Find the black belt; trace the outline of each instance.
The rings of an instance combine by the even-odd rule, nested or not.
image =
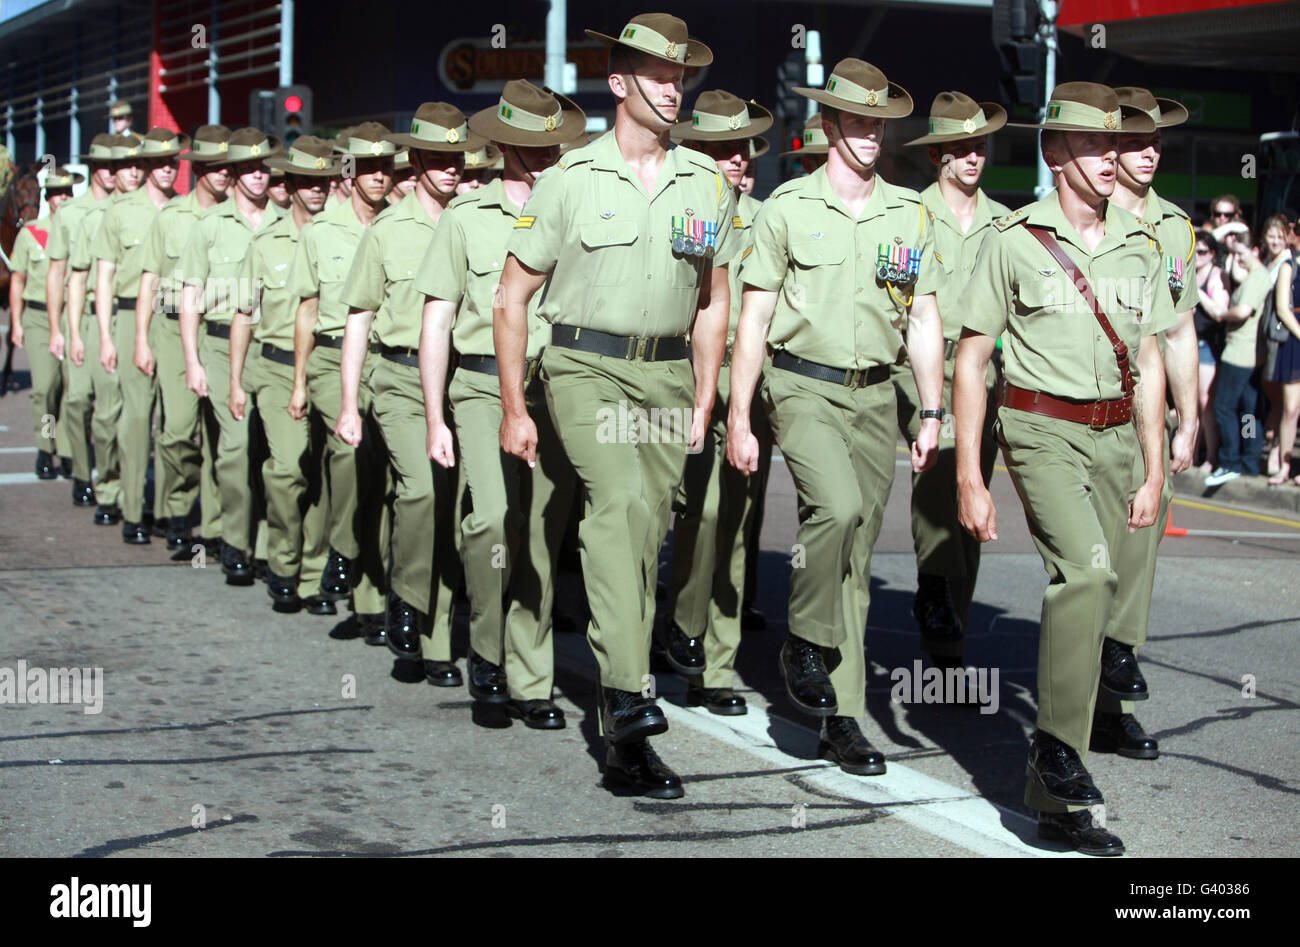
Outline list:
[[[558,325],[552,327],[551,345],[628,360],[641,360],[649,362],[687,359],[687,345],[684,337],[631,337],[615,335],[592,329]]]
[[[419,367],[419,348],[399,347],[393,347],[381,344],[371,347],[372,352],[376,350],[382,357],[392,362],[410,367]]]
[[[286,351],[264,342],[261,352],[262,357],[274,362],[289,366],[294,366],[295,362],[295,354],[291,351]]]
[[[117,297],[117,303],[119,309],[134,311],[137,303],[138,297]]]
[[[772,363],[774,367],[815,379],[840,384],[852,388],[862,388],[889,380],[891,369],[889,365],[878,365],[865,369],[848,369],[836,368],[796,357],[782,350],[774,353]]]
[[[230,323],[225,323],[206,322],[206,331],[209,336],[229,340],[230,336]]]
[[[315,344],[319,346],[323,346],[340,350],[343,346],[343,336],[331,336],[323,334],[315,334]]]
[[[461,355],[457,367],[476,372],[499,377],[497,361],[494,356],[476,355]],[[525,374],[525,387],[529,384],[535,376],[540,362],[540,357],[526,359]]]
[[[167,318],[172,320],[179,321],[180,315],[179,311],[172,311],[171,309],[167,309],[164,314]]]
[[[47,307],[45,303],[35,302],[25,302],[24,304],[25,308],[35,311],[40,311],[44,312],[47,311]]]

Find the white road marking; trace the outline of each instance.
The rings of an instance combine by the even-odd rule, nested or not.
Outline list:
[[[13,485],[43,482],[32,472],[25,473],[0,473],[0,485]]]
[[[12,447],[0,448],[0,454],[13,454],[36,453],[37,449],[35,446],[30,446],[26,447]]]

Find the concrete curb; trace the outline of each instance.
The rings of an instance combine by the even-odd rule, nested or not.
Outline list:
[[[1191,470],[1172,476],[1175,496],[1191,499],[1204,499],[1224,503],[1274,511],[1300,517],[1300,487],[1284,485],[1274,487],[1268,486],[1266,476],[1244,476],[1215,487],[1206,488],[1204,482],[1207,475],[1199,471]]]

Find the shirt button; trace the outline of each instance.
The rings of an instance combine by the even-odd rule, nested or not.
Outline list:
[[[860,327],[864,324],[860,320],[856,322],[856,324],[859,328]]]
[[[858,287],[857,290],[858,294],[859,293],[863,292],[863,287]]]
[[[647,280],[651,280],[652,278],[652,274],[647,274]]]

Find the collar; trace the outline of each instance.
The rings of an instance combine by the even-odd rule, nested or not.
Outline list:
[[[499,208],[501,212],[513,218],[517,218],[522,211],[510,200],[505,191],[503,178],[497,176],[489,184],[470,193],[477,196],[477,206]]]
[[[1054,231],[1059,240],[1068,242],[1092,258],[1122,246],[1130,235],[1139,234],[1146,235],[1137,217],[1123,210],[1111,201],[1106,200],[1105,221],[1105,235],[1094,250],[1090,250],[1072,224],[1066,218],[1060,205],[1058,189],[1055,189],[1042,200],[1031,205],[1025,222],[1042,226]]]
[[[904,203],[893,188],[877,173],[875,184],[860,217],[855,220],[840,197],[834,191],[830,184],[826,164],[824,164],[806,178],[809,183],[801,196],[805,199],[820,201],[829,208],[856,222],[864,222],[885,214],[887,209],[902,207]]]
[[[968,237],[991,225],[994,218],[988,199],[982,188],[977,188],[976,207],[970,230],[963,231],[954,213],[947,204],[939,184],[936,180],[921,192],[922,203],[931,211],[936,222],[942,222],[961,237]]]
[[[632,186],[644,193],[644,185],[623,156],[618,146],[616,135],[612,130],[591,144],[593,166],[598,169],[615,173]],[[682,145],[674,145],[668,149],[656,186],[655,193],[649,196],[654,199],[677,177],[694,175],[695,169],[681,152]]]

